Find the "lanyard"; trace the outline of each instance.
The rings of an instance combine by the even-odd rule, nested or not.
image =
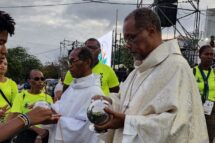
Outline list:
[[[204,87],[202,99],[203,103],[205,102],[208,97],[209,90],[208,79],[210,75],[211,71],[211,69],[210,67],[207,75],[207,77],[205,74],[200,64],[198,67],[203,78],[204,82]]]

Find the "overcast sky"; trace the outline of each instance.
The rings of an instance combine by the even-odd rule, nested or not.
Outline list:
[[[107,33],[115,28],[116,18],[116,11],[118,8],[118,32],[122,32],[121,28],[124,17],[130,12],[136,8],[136,5],[129,5],[91,3],[86,3],[86,0],[0,0],[0,10],[6,11],[14,18],[16,22],[16,26],[15,35],[11,37],[8,41],[7,47],[12,48],[17,46],[21,46],[27,49],[29,53],[38,57],[43,63],[50,62],[56,62],[59,56],[60,50],[60,42],[64,40],[64,39],[73,41],[74,40],[82,41],[82,42],[91,37],[98,38]],[[215,7],[215,3],[214,0],[200,0],[201,10],[204,10],[207,8],[211,8]],[[193,18],[188,17],[181,21],[188,31],[190,31],[193,29],[193,24],[189,24],[193,21],[194,16],[190,16]],[[123,3],[136,4],[137,0],[106,0],[114,3]],[[167,28],[165,32],[168,38],[171,38],[171,30]],[[180,3],[179,6],[182,7],[188,7],[191,6],[187,3]],[[143,0],[143,4],[152,4],[152,0]],[[204,11],[201,15],[201,19],[205,19]],[[186,13],[181,11],[182,12],[178,12],[178,16]],[[37,6],[40,5],[48,5],[50,4],[56,6]],[[201,29],[203,29],[204,22],[201,22]],[[34,7],[22,7],[24,6],[36,6]],[[66,5],[58,5],[60,4],[68,4]]]

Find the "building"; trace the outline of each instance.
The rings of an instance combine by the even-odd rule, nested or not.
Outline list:
[[[215,35],[215,8],[211,8],[213,9],[208,9],[206,10],[206,14],[205,29],[205,34],[204,32],[205,38],[210,38],[211,35]]]

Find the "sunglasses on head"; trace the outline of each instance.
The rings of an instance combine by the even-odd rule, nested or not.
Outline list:
[[[35,78],[31,78],[35,81],[40,81],[38,80],[45,81],[45,78],[43,77],[33,77]]]

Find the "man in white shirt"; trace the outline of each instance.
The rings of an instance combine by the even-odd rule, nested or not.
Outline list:
[[[101,135],[105,142],[116,143],[208,143],[208,135],[199,92],[198,91],[193,74],[187,62],[181,54],[177,40],[173,40],[163,43],[162,43],[160,22],[158,17],[152,10],[145,8],[141,8],[133,11],[124,19],[123,32],[126,46],[133,55],[135,62],[135,69],[130,74],[120,88],[118,96],[102,97],[112,103],[113,110],[105,108],[105,110],[112,118],[105,125],[95,125],[95,129],[102,130],[110,129],[107,133]]]
[[[96,75],[92,74],[92,69],[91,71],[93,61],[91,52],[86,48],[76,48],[70,53],[69,57],[69,61],[70,65],[69,68],[72,75],[75,78],[73,82],[62,95],[61,99],[51,106],[55,111],[61,115],[60,119],[56,125],[52,126],[50,130],[49,143],[72,143],[70,142],[79,143],[95,143],[99,142],[99,140],[95,133],[89,130],[89,125],[90,123],[87,117],[87,108],[90,104],[92,96],[103,94],[102,90],[100,86],[100,78]]]

